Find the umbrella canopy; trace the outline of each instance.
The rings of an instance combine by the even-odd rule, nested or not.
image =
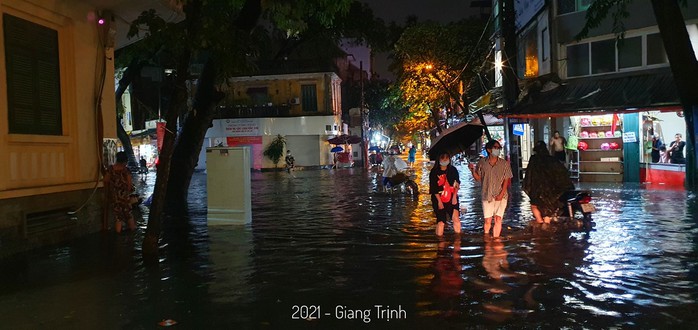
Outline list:
[[[329,151],[334,152],[342,152],[344,150],[343,147],[339,146],[336,146],[334,147]]]
[[[342,144],[356,144],[361,142],[362,141],[361,137],[353,135],[341,135],[336,137],[335,137],[328,140],[329,143],[337,145]]]
[[[372,151],[382,151],[382,148],[378,146],[372,146],[367,150]]]
[[[428,153],[430,160],[437,160],[440,153],[448,152],[452,155],[465,151],[475,142],[483,136],[484,125],[462,122],[445,130],[433,141]]]

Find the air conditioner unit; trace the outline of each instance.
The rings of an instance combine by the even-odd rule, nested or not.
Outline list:
[[[295,105],[296,105],[300,104],[300,100],[297,96],[296,98],[291,98],[290,100],[290,104]]]

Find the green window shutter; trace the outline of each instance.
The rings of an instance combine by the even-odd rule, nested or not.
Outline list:
[[[9,134],[62,135],[62,124],[58,38],[57,31],[8,14],[3,14],[7,81]]]
[[[303,112],[318,112],[317,98],[316,85],[301,85],[302,107]]]

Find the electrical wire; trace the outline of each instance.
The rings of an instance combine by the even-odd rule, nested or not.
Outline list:
[[[466,63],[459,73],[456,76],[451,83],[453,83],[458,79],[459,79],[469,64],[478,48],[488,28],[491,21],[492,21],[493,15],[490,14],[486,23],[485,27],[484,27],[479,39],[472,51]]]
[[[100,73],[96,78],[98,82],[96,87],[95,100],[95,111],[94,120],[95,128],[97,128],[97,140],[98,140],[102,137],[103,123],[102,108],[101,106],[106,76],[107,51],[106,44],[107,38],[109,38],[109,30],[103,35],[98,25],[97,31],[99,46],[96,59],[96,65],[101,66],[101,70],[94,70]],[[87,198],[78,208],[73,211],[68,211],[68,215],[75,215],[87,205],[94,196],[99,187],[100,179],[100,175],[102,172],[104,163],[101,144],[104,142],[100,141],[97,141],[96,145],[97,157],[97,172],[94,186],[91,193]]]

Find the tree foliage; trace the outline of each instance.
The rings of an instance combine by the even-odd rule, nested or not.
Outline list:
[[[434,22],[413,23],[405,29],[395,46],[396,65],[394,69],[398,77],[398,83],[405,103],[409,109],[408,121],[400,125],[403,129],[409,131],[430,126],[440,128],[442,120],[440,110],[445,109],[453,115],[459,115],[459,104],[464,106],[461,94],[461,84],[465,84],[465,90],[470,90],[469,85],[477,82],[476,77],[477,71],[489,48],[489,43],[481,39],[485,25],[479,20],[465,20],[454,23],[442,24]],[[427,118],[431,118],[431,125],[428,124]]]
[[[313,25],[329,29],[336,17],[343,17],[348,11],[351,0],[230,0],[224,1],[182,0],[175,3],[180,5],[184,18],[180,23],[168,23],[151,10],[144,11],[133,23],[129,32],[130,36],[141,35],[141,47],[147,53],[164,55],[159,58],[161,66],[173,69],[171,87],[167,94],[168,104],[163,110],[166,125],[149,219],[143,249],[145,255],[156,255],[158,239],[165,210],[166,197],[175,204],[186,205],[186,193],[206,131],[215,115],[215,105],[222,97],[213,83],[236,73],[251,73],[251,63],[259,54],[261,36],[267,36],[266,40],[271,40],[270,34],[285,31],[286,38],[295,38]],[[200,73],[194,103],[189,104],[188,83]],[[179,118],[184,124],[178,129],[176,124]],[[174,182],[174,190],[167,182]],[[197,65],[204,68],[196,71]],[[260,18],[264,20],[260,25]]]
[[[286,142],[285,138],[279,134],[268,144],[263,153],[269,159],[274,163],[275,167],[277,167],[285,148]]]

